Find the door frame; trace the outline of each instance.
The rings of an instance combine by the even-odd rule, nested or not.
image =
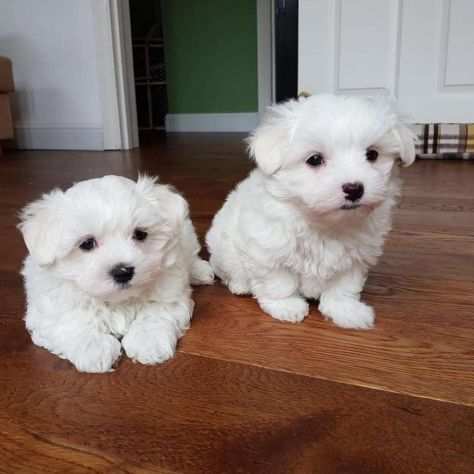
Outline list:
[[[100,96],[102,108],[104,145],[104,149],[131,149],[139,146],[138,127],[134,79],[130,8],[129,0],[92,0],[93,12],[96,19],[96,48]],[[256,0],[257,14],[257,69],[258,111],[260,116],[275,100],[274,60],[274,0]]]
[[[274,0],[256,0],[257,6],[257,60],[258,102],[258,113],[261,117],[266,108],[275,102],[275,29]]]
[[[96,22],[96,54],[103,127],[103,146],[105,150],[116,149],[130,149],[139,146],[138,130],[134,78],[130,13],[129,0],[91,0],[93,12]]]

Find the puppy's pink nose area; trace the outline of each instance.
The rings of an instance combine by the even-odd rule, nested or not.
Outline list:
[[[360,182],[354,182],[352,183],[346,183],[342,185],[342,189],[345,194],[345,199],[354,202],[358,200],[363,196],[364,192],[364,187],[362,183]]]
[[[125,284],[129,282],[133,277],[135,272],[135,268],[131,266],[128,266],[124,264],[118,264],[110,270],[110,274],[115,282],[119,284]]]

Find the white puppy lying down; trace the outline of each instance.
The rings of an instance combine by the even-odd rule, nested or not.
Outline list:
[[[254,294],[262,310],[281,321],[301,322],[308,313],[306,298],[319,299],[319,310],[337,325],[348,328],[370,328],[374,321],[374,313],[371,307],[360,301],[360,294],[365,282],[369,266],[374,264],[382,252],[384,238],[391,226],[391,212],[399,192],[398,170],[395,162],[398,157],[408,166],[415,160],[414,134],[400,122],[384,99],[321,95],[291,101],[272,107],[247,142],[258,168],[236,187],[215,217],[207,238],[213,270],[234,294]]]
[[[205,284],[213,282],[213,274],[209,264],[198,257],[200,248],[190,219],[186,201],[169,187],[155,183],[157,179],[143,176],[136,182],[117,175],[79,182],[65,192],[55,190],[29,205],[23,210],[19,226],[30,254],[25,261],[23,271],[27,295],[26,325],[34,343],[72,362],[78,370],[88,372],[108,372],[120,356],[122,347],[129,357],[144,364],[160,363],[173,356],[177,342],[189,325],[193,310],[190,283]]]

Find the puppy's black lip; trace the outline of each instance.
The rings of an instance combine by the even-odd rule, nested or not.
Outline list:
[[[360,204],[346,204],[340,207],[341,210],[351,210],[359,208],[362,205]]]

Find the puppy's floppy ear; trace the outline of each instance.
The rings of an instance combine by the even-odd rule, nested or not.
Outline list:
[[[136,185],[138,191],[144,195],[146,199],[154,205],[162,218],[171,228],[174,231],[182,225],[189,214],[188,202],[177,192],[171,186],[158,184],[158,178],[144,175],[140,175]]]
[[[296,110],[300,101],[291,100],[286,102],[270,107],[265,114],[261,123],[252,134],[248,137],[247,141],[251,157],[256,161],[258,167],[266,174],[270,175],[276,172],[283,164],[285,153],[292,139],[293,134],[297,124]],[[306,98],[300,98],[301,103]]]
[[[394,147],[397,148],[400,158],[404,166],[409,166],[414,162],[416,155],[415,145],[418,141],[417,135],[406,123],[407,118],[399,115],[394,98],[384,95],[379,95],[364,98],[377,112],[378,120],[381,125],[386,124],[387,128],[385,130],[389,132],[388,136],[395,139]]]
[[[416,156],[416,151],[415,146],[418,141],[416,133],[406,125],[400,122],[394,127],[393,132],[398,141],[400,150],[400,158],[404,166],[408,166],[412,164],[415,160]]]
[[[21,211],[20,216],[21,221],[18,227],[22,234],[26,245],[31,256],[41,265],[45,265],[52,264],[58,257],[67,253],[67,250],[61,246],[64,225],[63,216],[64,193],[60,190],[56,189],[45,195],[40,199],[29,204]]]

